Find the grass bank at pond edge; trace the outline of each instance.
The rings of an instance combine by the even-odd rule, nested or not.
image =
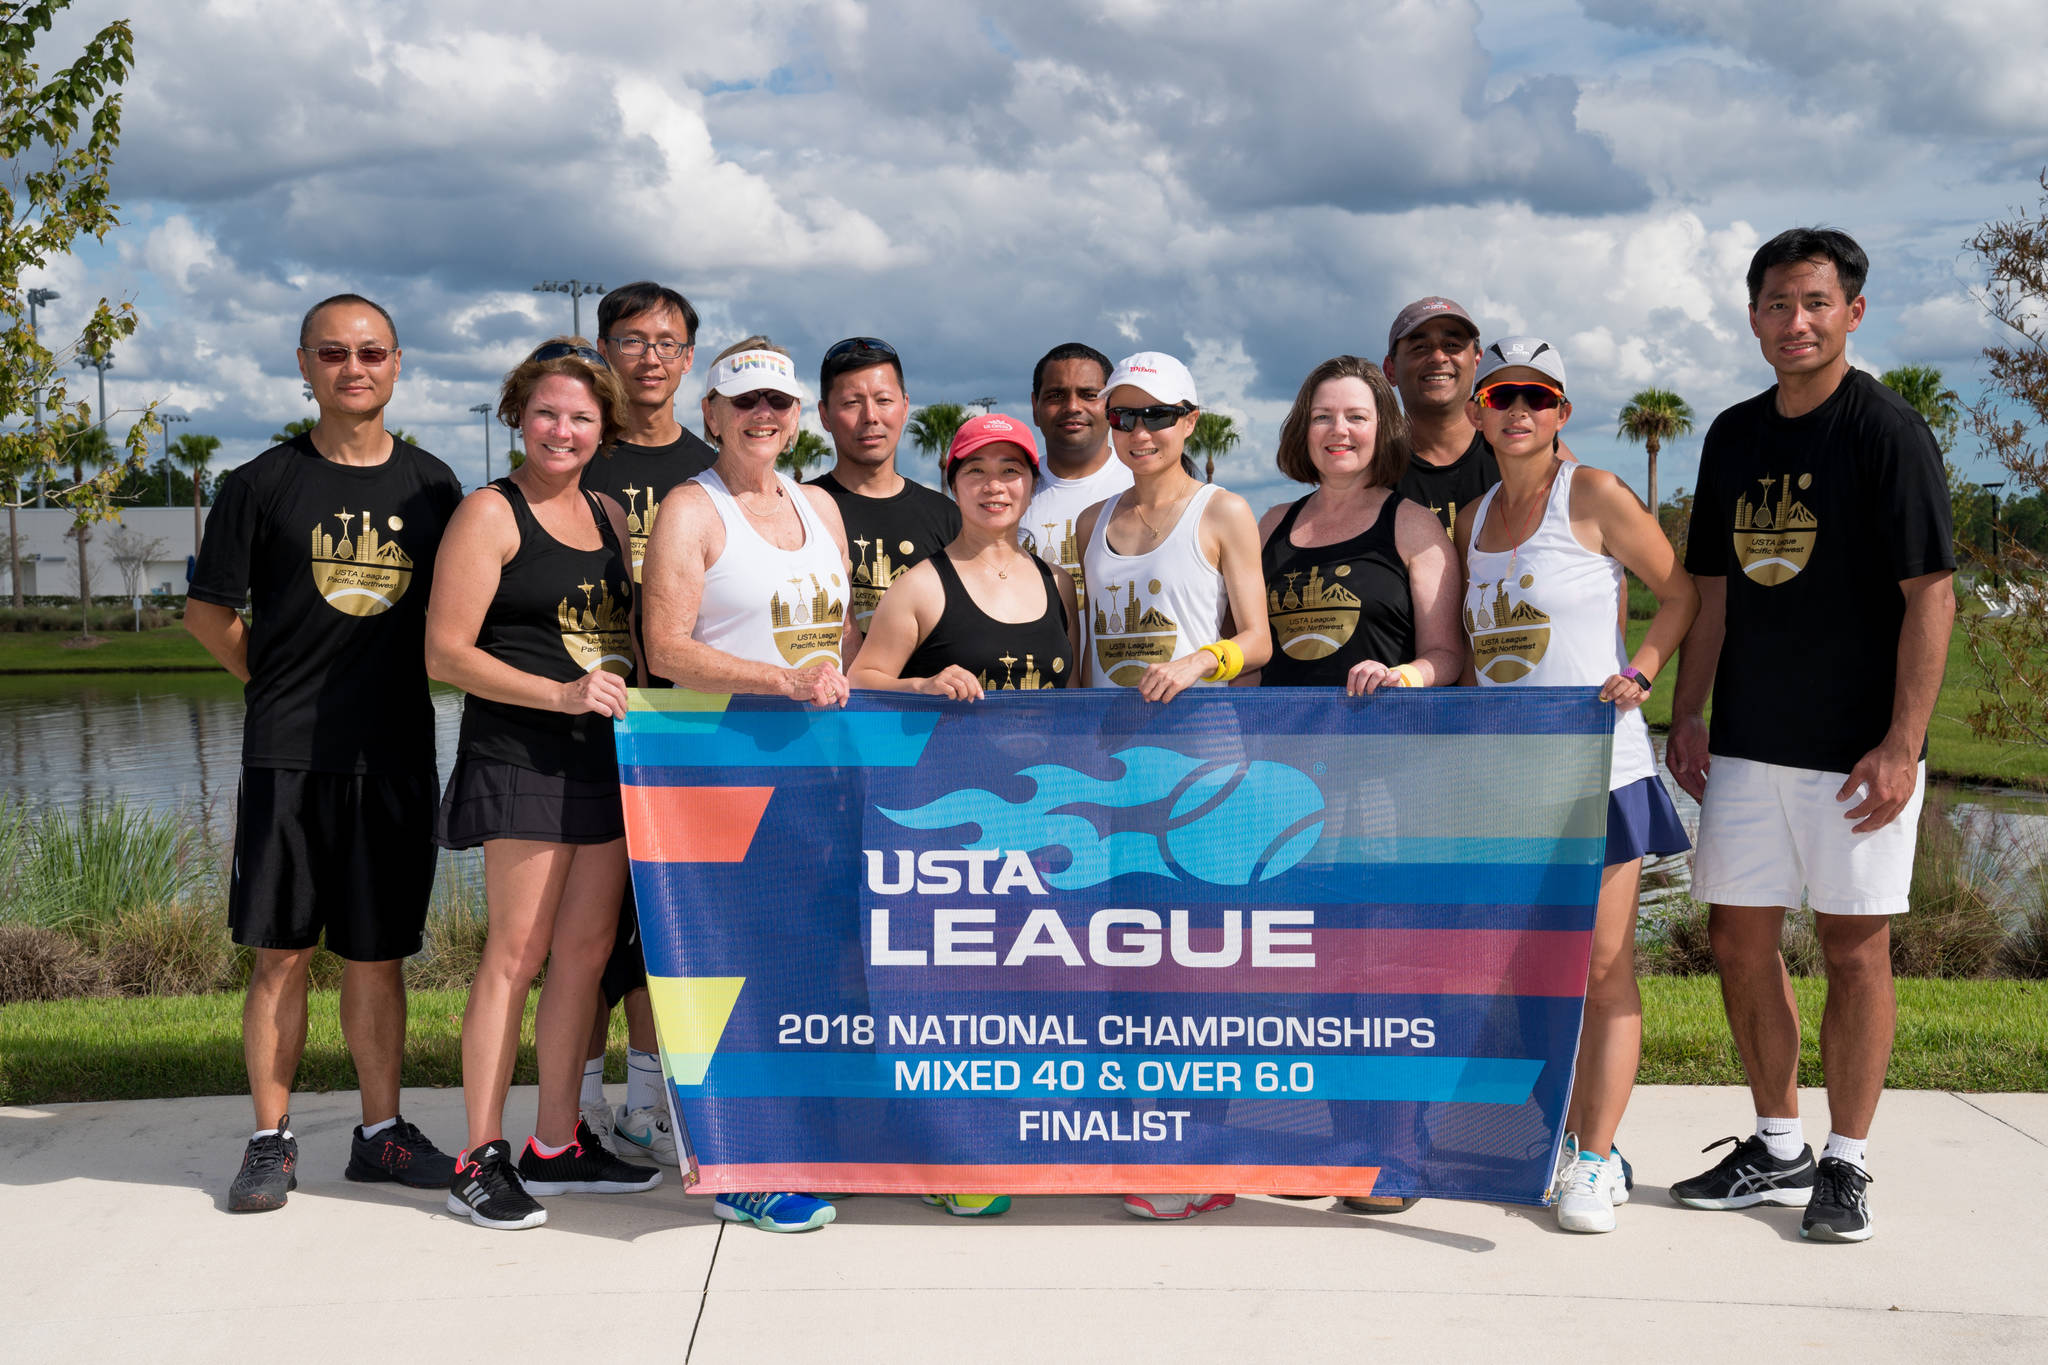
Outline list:
[[[219,672],[221,668],[181,624],[140,631],[116,630],[95,634],[93,644],[81,645],[74,634],[54,632],[0,632],[0,674],[81,674],[131,672]]]
[[[218,995],[144,999],[87,999],[0,1007],[0,1105],[237,1094],[246,1091],[240,1036],[240,995]],[[1887,1082],[1894,1088],[2011,1092],[2048,1090],[2048,986],[2038,982],[1901,980],[1899,1034]],[[1739,1084],[1742,1078],[1722,1013],[1717,979],[1710,977],[1644,979],[1645,1053],[1639,1079],[1642,1084]],[[433,990],[412,993],[404,1085],[446,1087],[460,1084],[459,1034],[465,991]],[[309,1040],[297,1087],[304,1092],[354,1088],[356,1083],[339,1028],[336,993],[322,991],[311,998]],[[1802,1017],[1801,1084],[1819,1085],[1818,1027],[1825,983],[1805,977],[1795,981]],[[530,999],[514,1079],[523,1085],[535,1081]],[[623,1019],[615,1016],[608,1078],[623,1079]]]

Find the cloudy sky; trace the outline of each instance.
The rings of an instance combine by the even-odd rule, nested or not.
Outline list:
[[[1206,404],[1243,418],[1249,438],[1218,474],[1262,506],[1289,493],[1269,458],[1279,420],[1303,373],[1332,353],[1382,354],[1392,313],[1425,292],[1459,298],[1491,335],[1534,331],[1562,347],[1573,379],[1575,449],[1642,486],[1643,455],[1614,441],[1613,414],[1641,386],[1676,388],[1704,418],[1770,382],[1745,323],[1742,275],[1754,246],[1785,225],[1826,221],[1852,231],[1873,257],[1869,318],[1851,350],[1861,366],[1931,362],[1972,397],[1989,329],[1969,289],[1982,275],[1961,244],[1985,220],[2034,202],[2048,149],[2048,7],[2035,0],[1542,0],[1196,3],[1192,0],[1041,0],[1032,7],[961,0],[766,0],[578,6],[516,0],[362,0],[318,6],[287,0],[82,0],[37,51],[48,70],[99,22],[133,15],[137,43],[115,184],[124,226],[39,280],[64,293],[45,326],[97,295],[133,298],[144,320],[108,375],[111,407],[157,400],[223,439],[226,464],[257,454],[279,424],[309,412],[292,362],[297,318],[311,301],[346,288],[385,300],[399,319],[406,369],[389,416],[475,483],[482,475],[482,427],[468,411],[536,339],[569,328],[569,298],[531,292],[540,279],[664,280],[701,310],[700,357],[753,330],[773,335],[813,374],[822,347],[849,333],[889,337],[905,355],[912,401],[979,400],[1025,413],[1031,363],[1052,344],[1081,338],[1112,354],[1161,349],[1189,359]],[[1661,488],[1692,483],[1697,438],[1666,453]]]

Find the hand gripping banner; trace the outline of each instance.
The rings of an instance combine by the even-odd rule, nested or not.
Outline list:
[[[637,690],[617,738],[633,876],[663,1062],[710,1191],[1105,1193],[1154,1190],[1411,1195],[1540,1202],[1551,1174],[1573,1071],[1604,848],[1612,710],[1590,689],[1406,689],[1358,699],[1310,689],[1199,689],[1157,706],[1124,689],[991,695],[977,705],[862,691],[841,711],[764,698]]]

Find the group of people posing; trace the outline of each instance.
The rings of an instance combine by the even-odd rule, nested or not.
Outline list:
[[[843,704],[853,687],[918,691],[970,702],[1009,689],[1121,685],[1164,705],[1192,686],[1329,687],[1334,705],[1393,686],[1596,686],[1616,710],[1607,840],[1577,1070],[1553,1192],[1560,1227],[1607,1232],[1633,1181],[1614,1143],[1637,1069],[1642,1017],[1631,958],[1642,859],[1688,849],[1639,709],[1659,673],[1679,659],[1668,765],[1703,807],[1695,872],[1758,1122],[1712,1169],[1671,1189],[1692,1207],[1803,1206],[1805,1236],[1856,1241],[1870,1236],[1865,1150],[1892,1038],[1887,916],[1905,911],[1928,725],[1954,609],[1948,501],[1936,443],[1913,410],[1846,361],[1868,261],[1845,234],[1797,228],[1763,245],[1749,268],[1750,322],[1778,382],[1717,418],[1705,440],[1685,561],[1627,485],[1571,456],[1566,358],[1532,335],[1488,340],[1458,303],[1430,296],[1399,312],[1380,363],[1339,355],[1308,373],[1280,430],[1276,463],[1307,495],[1264,511],[1201,477],[1184,451],[1201,411],[1193,375],[1173,356],[1054,346],[1032,371],[1032,422],[992,412],[964,423],[943,459],[944,494],[902,476],[895,460],[911,407],[901,356],[883,339],[853,336],[826,349],[817,374],[818,417],[837,451],[832,468],[805,484],[780,471],[807,398],[792,355],[763,335],[740,340],[712,360],[698,438],[675,417],[674,395],[694,364],[698,315],[680,292],[644,281],[603,296],[595,343],[568,336],[541,344],[504,379],[497,416],[521,435],[524,463],[466,497],[448,467],[383,428],[402,357],[390,314],[356,294],[327,299],[305,314],[297,361],[321,408],[315,427],[222,479],[190,589],[188,627],[248,688],[230,922],[254,953],[243,1032],[257,1123],[229,1196],[236,1210],[280,1208],[296,1181],[289,1093],[305,1040],[307,965],[320,938],[345,961],[340,1014],[363,1094],[346,1175],[446,1189],[449,1210],[493,1229],[544,1223],[543,1196],[650,1190],[681,1156],[662,1085],[629,881],[612,729],[634,684]],[[420,948],[437,848],[482,848],[490,930],[462,1026],[466,1142],[450,1157],[398,1113],[406,957]],[[1822,1033],[1831,1129],[1817,1162],[1797,1117],[1798,1026],[1778,942],[1788,906],[1814,909],[1831,988]],[[543,967],[533,1136],[515,1151],[503,1122],[527,993]],[[719,1194],[717,1215],[781,1232],[820,1228],[836,1210],[815,1193]],[[437,784],[428,678],[467,693],[454,771]],[[627,1100],[614,1109],[601,1086],[611,1011],[624,1004],[629,1036]],[[1231,1194],[1127,1195],[1133,1215],[1175,1220],[1227,1207]],[[1629,573],[1659,604],[1640,645],[1625,646]],[[961,1217],[1002,1213],[1001,1194],[928,1194]],[[1796,692],[1826,678],[1825,705],[1799,705]],[[1381,1214],[1413,1200],[1347,1200]]]

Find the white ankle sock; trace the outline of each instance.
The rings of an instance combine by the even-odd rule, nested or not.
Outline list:
[[[603,1106],[606,1102],[603,1086],[603,1070],[605,1058],[601,1056],[586,1060],[582,1078],[579,1106],[585,1108],[595,1108]]]
[[[272,1136],[279,1135],[281,1130],[273,1128],[271,1129],[257,1130],[252,1133],[251,1140]],[[290,1129],[285,1129],[281,1131],[283,1137],[290,1139],[295,1136]]]
[[[1851,1139],[1830,1130],[1821,1157],[1840,1159],[1867,1173],[1866,1156],[1867,1139]]]
[[[394,1115],[375,1124],[367,1124],[362,1126],[362,1133],[365,1139],[372,1138],[395,1125],[398,1116]]]
[[[558,1156],[567,1151],[574,1143],[566,1143],[558,1147],[551,1147],[543,1143],[536,1137],[530,1137],[529,1144],[536,1153],[543,1158],[550,1158]]]
[[[660,1061],[654,1053],[629,1048],[627,1057],[628,1071],[628,1086],[626,1106],[629,1111],[655,1107],[662,1104],[663,1077]]]
[[[1775,1118],[1759,1116],[1756,1121],[1756,1136],[1763,1140],[1771,1155],[1779,1161],[1797,1160],[1804,1145],[1799,1118]]]

